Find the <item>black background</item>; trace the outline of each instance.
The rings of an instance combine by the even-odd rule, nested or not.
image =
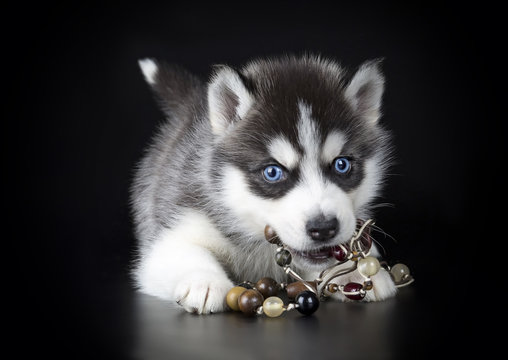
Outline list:
[[[101,6],[88,2],[81,6],[39,5],[6,9],[2,30],[7,50],[4,54],[5,102],[2,137],[8,215],[4,219],[13,239],[5,241],[6,273],[6,286],[14,303],[22,306],[27,317],[17,322],[33,327],[31,344],[20,351],[65,352],[78,356],[126,355],[125,344],[132,340],[132,290],[128,274],[130,261],[135,250],[129,208],[128,191],[133,168],[162,117],[139,71],[137,60],[146,56],[177,63],[206,79],[212,64],[223,63],[239,66],[254,57],[309,51],[332,57],[352,69],[369,59],[384,57],[383,70],[387,78],[383,123],[393,131],[397,159],[381,202],[391,204],[377,210],[377,224],[397,240],[379,238],[391,261],[402,260],[410,266],[418,281],[422,302],[431,299],[433,316],[443,344],[449,331],[471,339],[474,321],[482,315],[475,307],[476,291],[485,291],[485,284],[477,282],[472,273],[481,235],[487,232],[483,222],[489,210],[488,192],[502,182],[486,173],[498,168],[487,164],[502,147],[494,140],[503,128],[493,113],[499,92],[490,83],[500,71],[493,49],[500,45],[496,9],[447,5],[365,5],[358,7],[324,2],[298,1],[274,3],[260,2],[206,5],[184,2],[153,6],[141,2],[131,5]]]

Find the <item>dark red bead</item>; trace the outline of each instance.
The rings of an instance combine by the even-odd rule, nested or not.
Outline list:
[[[372,239],[370,235],[370,229],[367,229],[362,235],[360,239],[360,242],[364,251],[366,252],[371,248],[372,244]]]
[[[343,248],[342,247],[337,245],[332,248],[331,249],[331,255],[337,259],[338,261],[342,261],[346,260],[347,255]]]
[[[365,295],[364,293],[359,293],[363,286],[362,284],[352,282],[347,284],[346,284],[343,289],[344,292],[358,292],[358,294],[353,295],[349,295],[345,294],[346,297],[353,300],[362,300]]]

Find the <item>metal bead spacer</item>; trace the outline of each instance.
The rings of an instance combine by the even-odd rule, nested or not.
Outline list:
[[[292,303],[292,302],[288,304],[285,308],[286,311],[290,311],[294,309],[297,309],[298,308],[298,304],[294,303]]]

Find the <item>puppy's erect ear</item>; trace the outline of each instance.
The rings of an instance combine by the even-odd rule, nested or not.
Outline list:
[[[345,96],[356,112],[373,124],[377,122],[381,115],[381,101],[384,88],[384,77],[379,68],[381,60],[375,60],[364,63],[355,74],[345,91]]]
[[[209,114],[213,132],[217,135],[224,135],[235,122],[244,117],[252,105],[253,101],[253,97],[245,85],[240,74],[234,70],[226,66],[218,67],[209,84],[208,91],[208,98]]]

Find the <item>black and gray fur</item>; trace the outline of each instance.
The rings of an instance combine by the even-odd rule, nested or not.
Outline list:
[[[375,156],[379,167],[374,189],[367,200],[354,210],[358,218],[368,217],[371,203],[377,195],[389,162],[390,149],[388,132],[379,124],[379,105],[384,79],[379,70],[379,61],[367,62],[355,73],[348,73],[335,62],[314,55],[284,57],[253,61],[238,70],[223,66],[216,67],[210,82],[206,83],[179,67],[152,60],[156,67],[147,79],[167,117],[137,168],[132,189],[132,201],[136,233],[139,244],[139,267],[162,231],[175,227],[190,208],[206,217],[233,246],[243,246],[254,251],[258,247],[269,249],[261,234],[249,233],[237,225],[244,220],[236,217],[235,212],[222,201],[223,169],[231,165],[242,172],[253,195],[268,201],[275,201],[287,195],[299,182],[302,175],[300,167],[287,170],[285,181],[271,185],[262,178],[263,168],[272,161],[266,144],[275,137],[283,135],[299,153],[305,152],[299,141],[296,120],[299,116],[297,104],[305,104],[312,108],[312,116],[322,137],[315,140],[322,145],[326,135],[335,130],[345,135],[346,140],[342,153],[353,159],[355,165],[347,176],[337,176],[329,164],[320,164],[320,170],[324,178],[347,193],[352,193],[358,188],[365,176],[364,162]],[[278,269],[269,264],[253,265],[245,260],[245,266],[227,264],[228,260],[220,259],[225,271],[233,282],[243,280],[242,269],[254,276],[277,276]],[[239,80],[248,93],[251,102],[246,113],[239,117],[238,110],[243,97],[219,78],[225,73]],[[211,124],[209,102],[211,85],[219,92],[220,110],[227,122],[218,128]],[[363,71],[373,78],[363,82],[351,94],[352,82],[357,81],[354,75]]]

